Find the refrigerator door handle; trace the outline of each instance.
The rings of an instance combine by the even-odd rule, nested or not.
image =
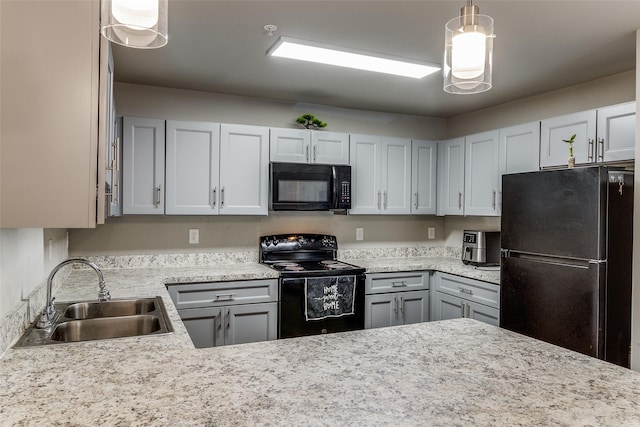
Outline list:
[[[584,269],[589,269],[589,264],[595,264],[606,263],[606,260],[591,260],[567,257],[561,257],[542,254],[512,251],[507,249],[502,249],[502,258],[517,258],[529,261],[568,267]]]

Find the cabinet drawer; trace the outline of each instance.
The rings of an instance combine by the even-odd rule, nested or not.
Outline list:
[[[265,280],[258,280],[223,282],[200,283],[190,284],[178,284],[166,285],[169,293],[175,305],[178,310],[189,308],[214,307],[228,305],[273,302],[277,301],[278,279],[267,279]]]
[[[437,273],[435,276],[434,289],[441,292],[492,307],[499,308],[500,294],[500,286],[486,282],[470,279],[444,273]]]
[[[402,272],[400,273],[378,273],[366,275],[365,290],[365,294],[370,294],[416,290],[424,290],[429,289],[429,272]]]

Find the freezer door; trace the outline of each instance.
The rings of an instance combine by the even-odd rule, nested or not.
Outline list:
[[[595,167],[503,175],[503,199],[501,229],[501,248],[525,252],[584,259],[604,259],[604,247],[607,179],[606,168]]]
[[[606,268],[606,263],[574,262],[570,260],[529,256],[521,254],[503,257],[501,267],[501,303],[500,326],[507,329],[569,349],[592,356],[602,358],[604,348],[603,311],[604,296],[600,289]]]

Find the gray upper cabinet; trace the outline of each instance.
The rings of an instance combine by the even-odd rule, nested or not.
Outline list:
[[[596,161],[608,162],[613,161],[626,161],[635,159],[636,102],[632,102],[621,104],[598,109],[597,114],[597,140]]]
[[[596,121],[596,110],[589,110],[583,112],[575,113],[553,118],[542,120],[541,125],[540,148],[540,167],[546,167],[567,165],[569,154],[569,148],[568,144],[562,141],[569,139],[573,134],[577,134],[573,146],[573,153],[577,163],[585,164],[595,161]]]
[[[350,159],[352,167],[352,203],[351,214],[409,214],[411,210],[411,140],[400,138],[395,138],[366,135],[351,135],[350,150]]]
[[[220,213],[228,215],[268,215],[268,209],[269,128],[255,126],[222,124],[220,142]]]
[[[465,139],[463,137],[439,142],[438,153],[438,194],[437,215],[464,215],[464,209],[465,149]]]
[[[166,204],[165,213],[177,215],[213,215],[218,213],[219,181],[220,124],[203,122],[166,121]]]
[[[123,214],[164,214],[165,138],[165,121],[160,119],[123,117]]]
[[[464,211],[465,215],[492,216],[498,215],[499,169],[499,132],[495,130],[468,136],[465,140],[465,202]]]
[[[533,122],[504,128],[499,130],[499,160],[500,175],[514,173],[537,171],[539,169],[540,157],[539,143],[540,139],[540,121]]]
[[[412,196],[411,213],[416,214],[436,214],[437,196],[436,198],[437,178],[437,142],[433,141],[428,141],[412,140],[412,186]]]
[[[342,133],[322,131],[314,131],[303,129],[292,129],[270,128],[270,160],[277,162],[306,163],[333,164],[349,164],[349,135]]]

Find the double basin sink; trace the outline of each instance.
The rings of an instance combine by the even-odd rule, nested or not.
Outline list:
[[[25,347],[70,342],[165,334],[173,332],[173,328],[169,320],[161,296],[151,298],[121,299],[104,302],[90,301],[56,304],[56,308],[61,313],[50,329],[39,329],[32,325],[18,341],[14,347]]]

